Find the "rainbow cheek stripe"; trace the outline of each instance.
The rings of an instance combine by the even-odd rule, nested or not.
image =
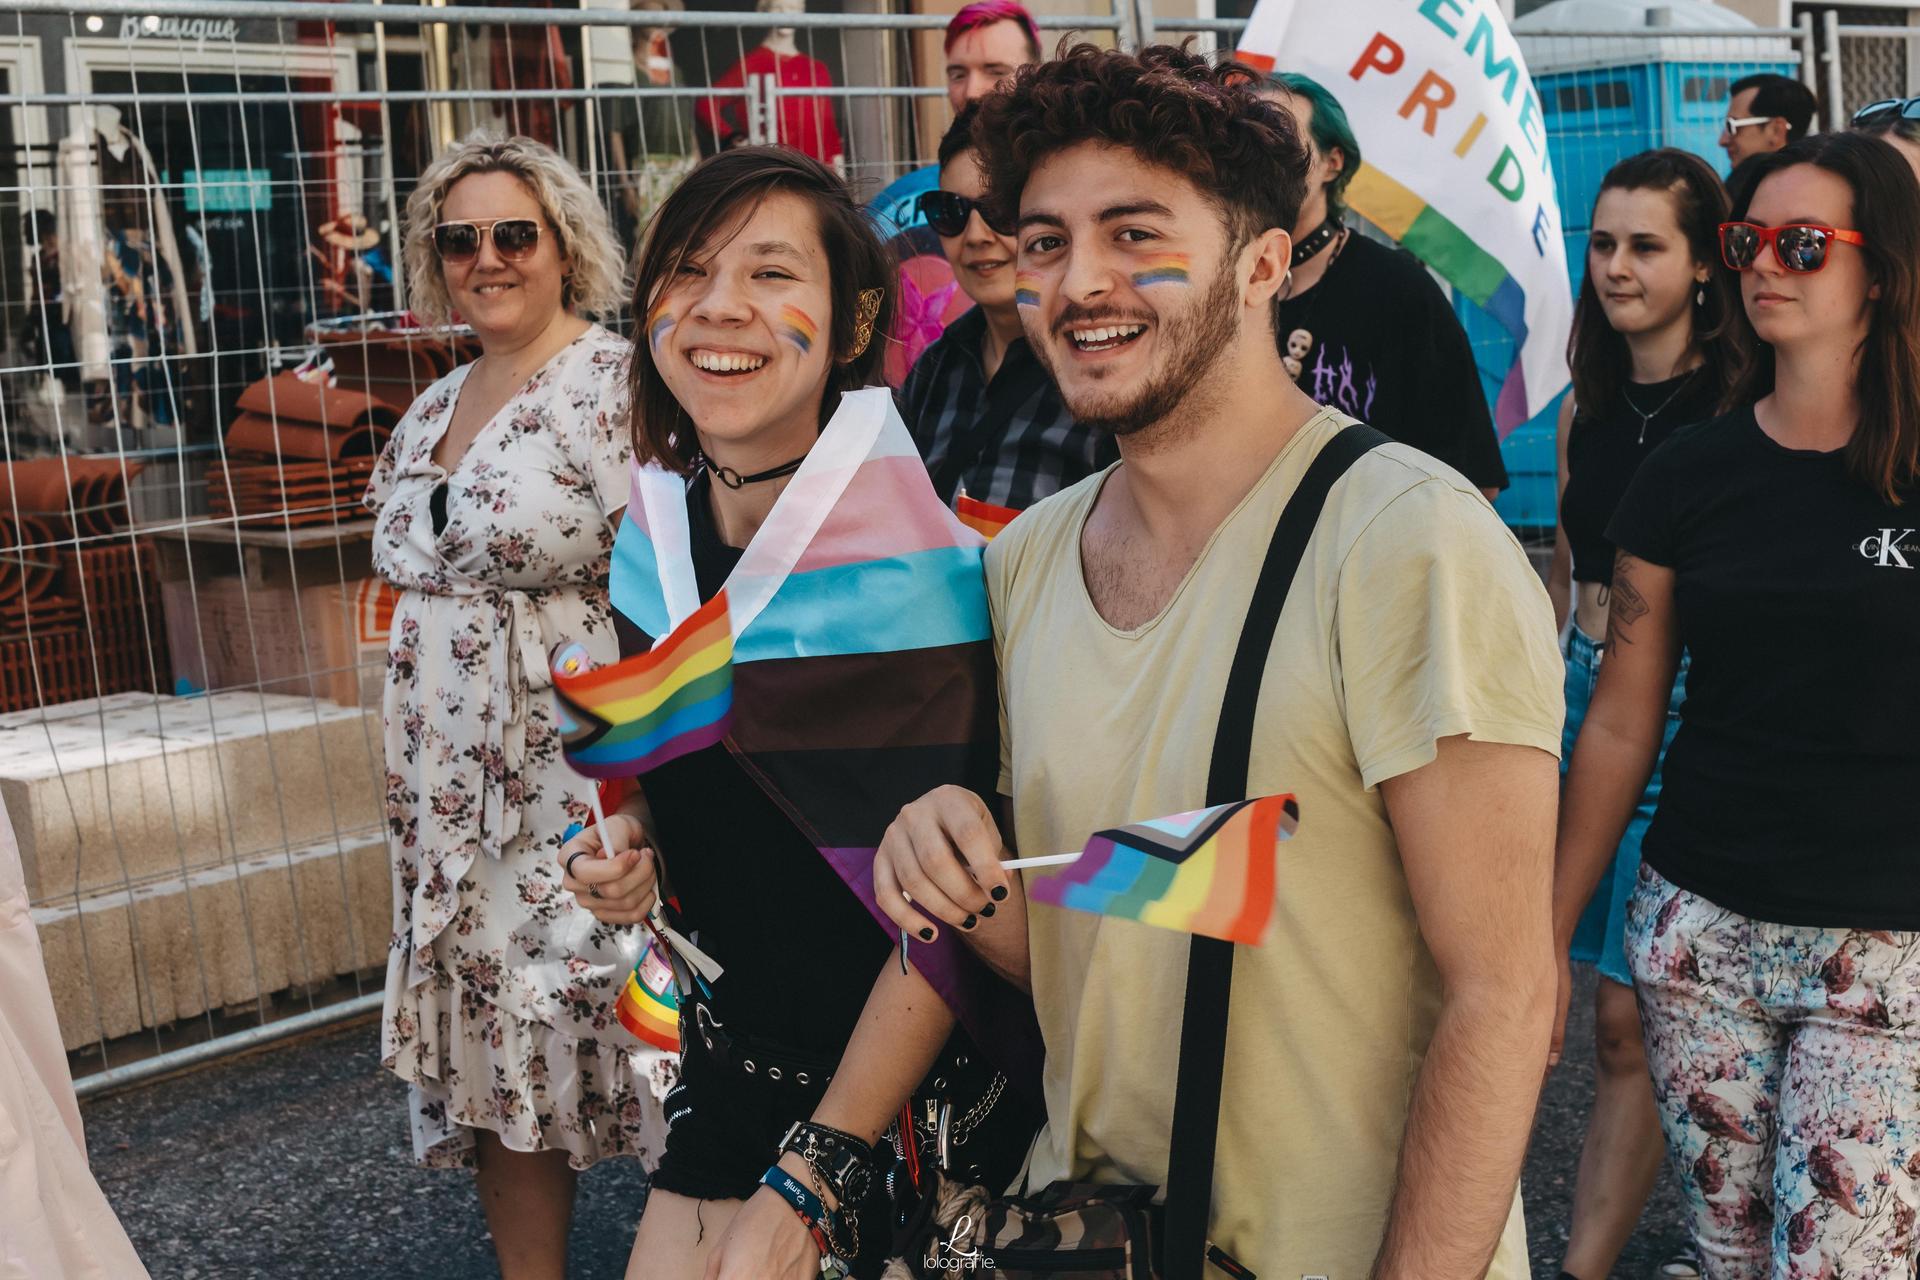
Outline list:
[[[1189,284],[1189,256],[1180,254],[1161,254],[1148,259],[1143,270],[1133,274],[1131,280],[1136,287],[1163,284]]]
[[[803,356],[809,352],[817,336],[817,325],[806,313],[791,305],[786,305],[781,308],[780,325],[782,335],[794,344]]]
[[[665,303],[659,303],[649,315],[647,324],[650,348],[658,350],[667,335],[677,323]]]
[[[1014,299],[1017,305],[1027,307],[1038,307],[1040,303],[1038,284],[1040,279],[1037,273],[1027,272],[1016,272]]]

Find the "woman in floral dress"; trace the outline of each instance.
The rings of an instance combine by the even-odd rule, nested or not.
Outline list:
[[[553,152],[526,139],[460,143],[430,166],[408,206],[407,254],[414,310],[433,323],[457,313],[478,335],[484,355],[426,389],[397,427],[365,497],[377,514],[374,567],[403,593],[394,611],[385,702],[386,809],[394,868],[395,921],[384,1005],[382,1063],[408,1082],[415,1157],[424,1165],[474,1167],[504,1278],[563,1277],[575,1172],[606,1156],[655,1153],[658,1112],[645,1077],[651,1064],[611,1014],[631,959],[619,946],[625,930],[599,925],[560,890],[555,854],[573,824],[589,820],[588,785],[565,765],[554,723],[547,653],[562,641],[581,641],[599,662],[618,656],[604,585],[631,456],[622,380],[629,344],[585,317],[616,306],[621,261],[604,212],[578,174]]]

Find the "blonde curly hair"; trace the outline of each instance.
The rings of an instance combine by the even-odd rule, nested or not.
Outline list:
[[[433,231],[441,216],[448,193],[461,179],[476,174],[505,172],[519,179],[539,203],[570,269],[562,288],[562,305],[577,315],[608,316],[616,313],[624,297],[624,257],[605,208],[576,169],[552,149],[526,137],[504,137],[483,129],[461,140],[431,161],[406,204],[404,250],[411,310],[430,326],[449,322],[452,308],[441,264],[433,245]]]

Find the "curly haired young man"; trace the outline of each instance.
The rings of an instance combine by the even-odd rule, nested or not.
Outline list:
[[[1001,814],[959,789],[938,790],[902,811],[876,861],[879,900],[905,929],[958,928],[997,969],[1031,988],[1045,1037],[1047,1114],[1027,1180],[1165,1181],[1189,942],[1168,929],[1034,904],[999,863],[1015,845],[1035,855],[1079,848],[1094,829],[1201,807],[1229,666],[1269,538],[1310,462],[1351,420],[1311,402],[1285,370],[1271,320],[1306,176],[1307,155],[1286,110],[1258,98],[1250,71],[1161,46],[1131,56],[1084,47],[1028,70],[983,103],[976,133],[990,197],[1017,229],[1023,325],[1076,418],[1115,433],[1122,460],[1025,512],[989,548],[987,572],[1002,671]],[[1548,598],[1520,548],[1468,482],[1414,449],[1387,442],[1361,458],[1332,488],[1271,643],[1255,722],[1250,794],[1296,793],[1303,811],[1298,837],[1280,847],[1274,918],[1262,946],[1236,948],[1209,1238],[1261,1277],[1524,1277],[1528,1267],[1516,1186],[1546,1057],[1554,996],[1549,900],[1563,684]]]

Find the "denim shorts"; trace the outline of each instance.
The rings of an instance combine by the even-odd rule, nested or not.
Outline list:
[[[1634,890],[1641,859],[1641,844],[1658,804],[1665,753],[1679,724],[1689,660],[1683,653],[1672,691],[1662,749],[1649,782],[1617,848],[1611,866],[1598,885],[1575,930],[1570,950],[1571,959],[1595,964],[1602,976],[1623,985],[1632,985],[1624,948],[1627,906]],[[1572,759],[1575,740],[1591,702],[1605,649],[1576,626],[1570,628],[1566,649],[1565,718],[1562,765],[1563,776]]]

